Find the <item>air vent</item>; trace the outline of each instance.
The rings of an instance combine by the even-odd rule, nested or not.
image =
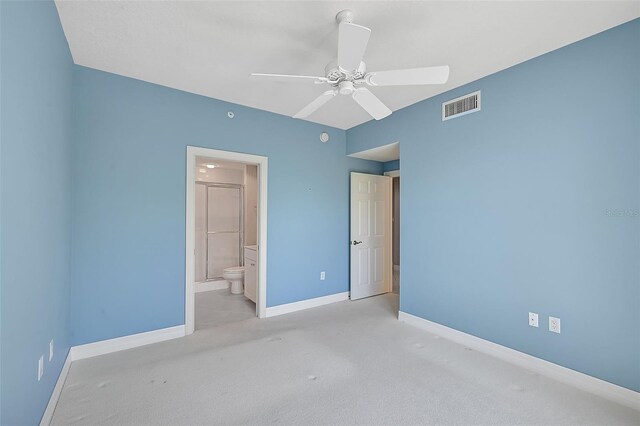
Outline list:
[[[442,104],[442,120],[444,121],[481,110],[481,102],[480,91],[478,91],[449,101]]]

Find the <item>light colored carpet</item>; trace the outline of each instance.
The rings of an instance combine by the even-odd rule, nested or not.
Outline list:
[[[397,295],[390,294],[353,302],[347,301],[305,311],[262,320],[255,318],[197,331],[192,336],[72,363],[52,424],[185,425],[224,424],[284,424],[307,425],[334,424],[405,424],[598,424],[640,424],[640,413],[453,343],[397,321]]]

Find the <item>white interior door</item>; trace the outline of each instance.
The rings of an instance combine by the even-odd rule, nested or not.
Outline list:
[[[392,248],[391,229],[391,207],[392,179],[387,176],[372,175],[353,172],[351,176],[351,214],[350,221],[351,225],[350,258],[351,269],[350,284],[350,298],[354,300],[391,291],[392,276],[391,261]]]

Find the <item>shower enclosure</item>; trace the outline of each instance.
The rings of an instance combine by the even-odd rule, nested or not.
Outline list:
[[[197,206],[198,214],[196,225],[197,242],[196,247],[196,281],[205,281],[222,279],[223,271],[227,267],[242,266],[243,259],[242,252],[244,238],[243,195],[243,185],[197,182],[196,191],[196,198],[201,200]]]

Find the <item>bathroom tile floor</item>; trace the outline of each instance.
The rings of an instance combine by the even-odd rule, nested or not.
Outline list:
[[[231,294],[228,289],[223,289],[196,293],[195,302],[196,313],[195,318],[196,330],[206,329],[241,321],[255,317],[255,304],[248,299],[243,294],[237,295]]]

